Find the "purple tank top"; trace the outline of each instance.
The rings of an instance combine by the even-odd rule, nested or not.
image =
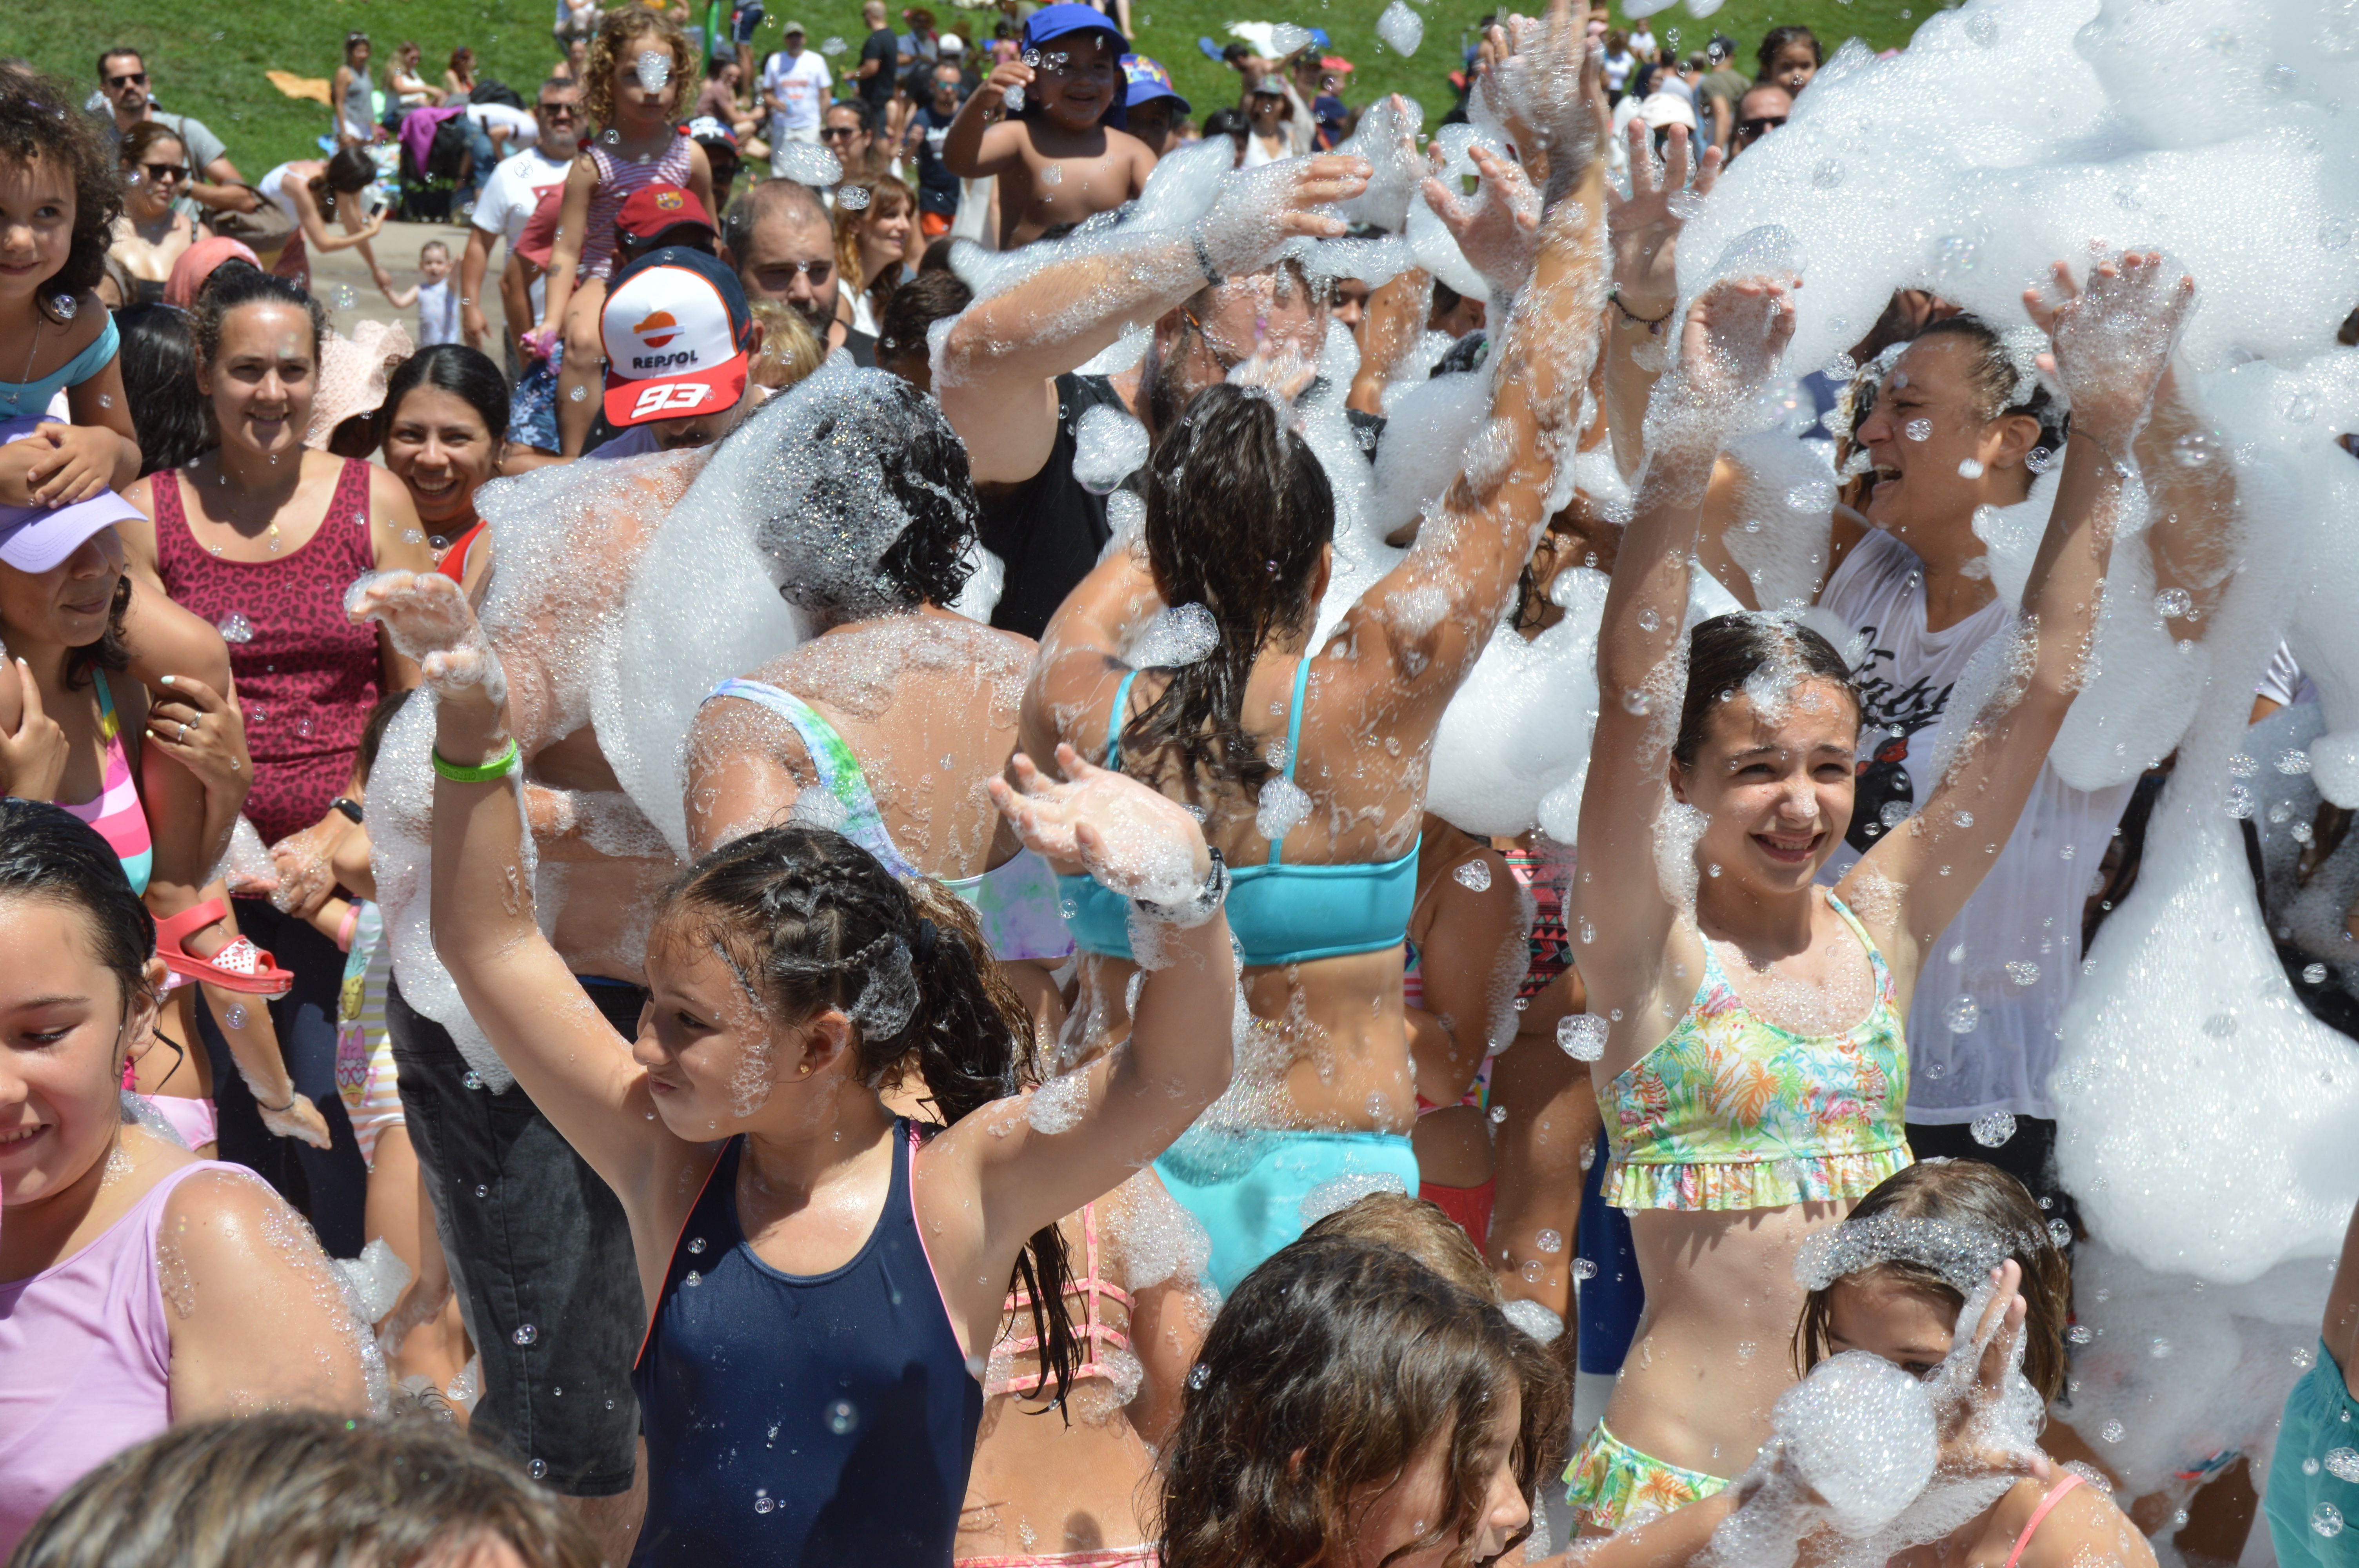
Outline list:
[[[125,1448],[161,1433],[170,1424],[170,1339],[156,1257],[157,1238],[168,1199],[179,1184],[202,1171],[227,1171],[252,1179],[250,1170],[220,1162],[199,1162],[167,1173],[133,1208],[86,1247],[34,1276],[0,1285],[0,1561],[5,1559],[49,1504],[81,1477]]]

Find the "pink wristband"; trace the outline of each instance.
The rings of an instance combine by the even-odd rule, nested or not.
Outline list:
[[[360,903],[356,900],[348,904],[347,911],[341,923],[336,938],[336,944],[340,951],[349,953],[354,930],[359,917]]]

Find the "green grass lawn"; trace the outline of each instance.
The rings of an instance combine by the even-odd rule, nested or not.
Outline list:
[[[146,49],[158,98],[167,109],[196,114],[223,138],[241,171],[253,179],[281,160],[310,154],[328,120],[324,107],[284,97],[264,77],[268,68],[321,79],[333,72],[344,32],[356,27],[371,33],[380,67],[401,38],[417,39],[436,81],[450,50],[463,42],[476,49],[481,74],[504,79],[527,98],[554,59],[550,0],[302,0],[261,5],[250,0],[0,0],[0,56],[23,56],[85,92],[95,85],[95,59],[101,48],[125,43]],[[1413,58],[1397,55],[1376,39],[1373,27],[1383,0],[1133,0],[1138,48],[1167,64],[1200,115],[1236,100],[1236,75],[1199,52],[1198,37],[1227,42],[1226,26],[1237,20],[1290,20],[1327,29],[1334,49],[1359,67],[1347,98],[1357,105],[1384,92],[1404,91],[1426,105],[1430,125],[1452,100],[1447,80],[1490,0],[1426,0],[1424,42]],[[1915,25],[1939,7],[1934,0],[1732,0],[1713,16],[1700,22],[1679,5],[1653,18],[1658,37],[1683,49],[1698,48],[1716,30],[1736,38],[1748,70],[1752,48],[1768,27],[1792,21],[1810,25],[1831,49],[1854,33],[1877,49],[1904,45]],[[841,38],[848,47],[834,63],[853,62],[862,34],[858,0],[769,0],[769,16],[756,43],[758,53],[777,48],[779,27],[790,15],[809,27],[814,46]],[[987,15],[933,0],[940,27],[950,32]]]

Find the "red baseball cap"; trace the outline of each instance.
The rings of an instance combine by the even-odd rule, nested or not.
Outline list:
[[[676,184],[654,183],[640,188],[626,199],[614,219],[619,243],[635,249],[662,243],[662,237],[672,228],[693,225],[716,235],[718,231],[696,194]]]
[[[647,254],[617,273],[602,314],[602,336],[607,361],[603,409],[616,427],[701,415],[733,406],[745,395],[753,325],[742,286],[733,273],[706,253],[683,247],[665,247]]]

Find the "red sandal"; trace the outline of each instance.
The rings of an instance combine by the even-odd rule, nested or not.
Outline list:
[[[271,954],[257,947],[245,935],[236,936],[208,961],[186,951],[182,944],[188,935],[209,925],[227,919],[229,911],[223,900],[211,898],[156,925],[158,952],[173,976],[237,992],[274,998],[288,993],[296,979],[292,972],[277,968]]]

